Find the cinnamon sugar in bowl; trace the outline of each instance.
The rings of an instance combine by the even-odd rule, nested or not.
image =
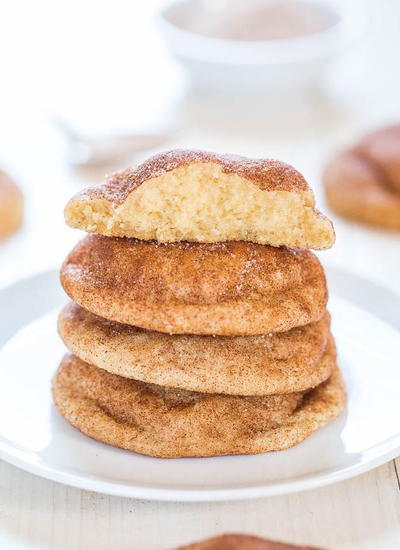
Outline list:
[[[161,11],[159,19],[162,33],[171,51],[187,70],[194,88],[212,91],[221,91],[225,93],[278,91],[306,86],[316,82],[331,60],[357,40],[365,27],[365,15],[361,2],[344,0],[250,0],[244,2],[240,0],[173,0]]]

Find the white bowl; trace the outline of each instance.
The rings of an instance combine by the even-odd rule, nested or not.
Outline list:
[[[366,22],[365,11],[358,0],[308,0],[307,4],[313,4],[320,8],[329,10],[333,16],[334,22],[324,30],[310,34],[288,38],[268,40],[235,40],[212,37],[185,29],[178,21],[193,10],[198,14],[203,12],[205,18],[213,18],[213,9],[208,11],[207,6],[216,7],[205,0],[172,0],[160,11],[159,22],[166,42],[174,56],[184,65],[195,87],[205,90],[220,91],[229,94],[243,92],[287,91],[315,83],[332,60],[354,43],[362,36]]]

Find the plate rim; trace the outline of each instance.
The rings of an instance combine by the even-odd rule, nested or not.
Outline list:
[[[101,480],[94,476],[74,474],[50,467],[45,464],[21,459],[18,455],[30,455],[29,451],[21,450],[14,446],[9,446],[4,441],[0,441],[0,458],[10,464],[37,476],[69,486],[94,492],[127,498],[156,501],[187,502],[210,502],[244,500],[283,495],[302,492],[334,484],[367,472],[397,457],[400,453],[400,433],[372,448],[375,450],[374,457],[369,460],[344,468],[336,468],[328,474],[311,474],[299,477],[293,481],[253,486],[218,489],[211,488],[203,489],[171,489],[138,484],[132,485],[107,479]],[[392,440],[396,443],[384,452],[379,454],[379,449],[388,445]],[[13,452],[7,451],[8,446]]]
[[[366,450],[367,458],[361,461],[344,468],[339,466],[327,472],[298,476],[292,480],[281,482],[234,487],[221,489],[217,488],[186,488],[178,489],[155,486],[148,484],[129,484],[86,474],[73,473],[62,469],[53,467],[39,460],[33,460],[34,453],[20,447],[5,439],[0,436],[0,459],[34,475],[72,487],[120,497],[157,501],[190,502],[206,502],[242,500],[275,496],[301,492],[333,484],[357,476],[375,468],[395,458],[400,455],[400,428],[399,433]],[[374,289],[385,293],[399,304],[400,296],[393,291],[356,274],[329,264],[325,268],[327,272],[336,272],[351,278],[361,280],[364,284],[373,285]],[[32,275],[0,289],[0,299],[10,291],[14,290],[20,285],[33,284],[37,281],[46,277],[58,276],[58,270],[54,269]]]

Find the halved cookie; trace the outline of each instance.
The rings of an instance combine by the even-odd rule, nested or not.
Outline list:
[[[323,249],[331,247],[334,241],[334,233],[332,223],[316,210],[314,195],[302,175],[291,166],[279,161],[267,159],[253,159],[230,155],[220,155],[203,151],[174,150],[159,154],[149,159],[137,168],[130,168],[114,175],[102,186],[89,188],[73,198],[65,207],[65,217],[68,225],[87,231],[115,237],[128,237],[161,242],[191,241],[198,242],[220,242],[240,240],[277,246]]]

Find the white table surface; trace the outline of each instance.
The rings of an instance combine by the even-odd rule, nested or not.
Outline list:
[[[318,176],[325,160],[337,148],[352,141],[365,129],[400,117],[400,80],[397,61],[400,44],[400,5],[393,0],[370,0],[371,24],[364,42],[337,69],[336,85],[325,86],[330,93],[310,92],[285,100],[284,109],[278,110],[276,101],[265,96],[261,103],[224,99],[223,105],[190,96],[172,108],[170,103],[181,83],[181,74],[162,48],[148,21],[156,1],[139,9],[141,19],[135,16],[133,2],[113,1],[113,13],[93,2],[64,4],[41,1],[31,4],[15,1],[9,8],[0,39],[0,51],[13,52],[2,60],[2,82],[7,82],[0,105],[0,162],[13,173],[26,195],[26,221],[20,233],[0,245],[0,287],[60,263],[80,234],[63,225],[62,208],[69,196],[91,181],[87,175],[70,170],[65,162],[62,139],[48,121],[50,115],[61,112],[97,130],[110,121],[120,128],[136,128],[168,111],[180,128],[179,136],[170,146],[194,147],[259,156],[276,157],[291,163],[303,172],[315,190],[320,208],[326,212]],[[0,549],[97,549],[164,549],[220,532],[247,532],[289,541],[319,545],[334,550],[400,549],[400,483],[395,460],[355,479],[305,493],[259,500],[228,503],[192,504],[144,502],[96,494],[45,481],[0,461]],[[359,226],[333,217],[338,239],[334,249],[320,254],[321,261],[338,265],[400,292],[400,235]],[[149,41],[140,53],[134,47],[147,35]],[[236,116],[228,115],[234,102]],[[118,84],[118,101],[112,101]],[[87,41],[88,24],[93,38]],[[71,28],[75,40],[69,41]],[[12,28],[18,25],[18,37]]]

